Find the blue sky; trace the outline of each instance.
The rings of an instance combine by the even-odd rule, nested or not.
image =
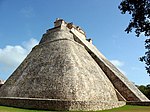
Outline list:
[[[143,55],[145,51],[144,47],[144,43],[145,37],[141,36],[141,38],[137,38],[132,34],[125,34],[124,30],[128,24],[130,17],[129,15],[121,15],[118,6],[121,0],[71,0],[12,0],[0,0],[0,61],[0,79],[6,80],[26,56],[34,45],[38,44],[41,38],[43,33],[48,29],[53,27],[53,23],[56,18],[62,18],[67,21],[73,23],[82,27],[86,33],[88,38],[93,38],[93,44],[114,64],[128,77],[128,79],[136,84],[150,84],[150,78],[146,72],[144,67],[145,67],[144,63],[139,61],[139,57]]]

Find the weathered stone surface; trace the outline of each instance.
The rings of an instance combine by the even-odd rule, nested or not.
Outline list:
[[[90,55],[88,53],[83,46],[73,41],[73,35],[67,31],[59,30],[50,34],[50,35],[53,39],[48,42],[44,42],[35,47],[32,51],[18,68],[6,82],[6,84],[2,87],[3,91],[0,95],[2,97],[18,97],[39,98],[59,99],[72,100],[78,100],[89,101],[93,100],[110,101],[117,101],[116,93],[113,86],[107,77]],[[62,38],[58,39],[59,35]],[[55,36],[57,37],[55,41]]]
[[[126,78],[113,64],[104,57],[94,45],[88,42],[84,39],[83,38],[84,35],[79,34],[76,29],[71,29],[71,31],[74,35],[75,40],[82,44],[90,54],[97,63],[101,68],[113,84],[114,86],[124,98],[128,101],[149,101],[149,99],[139,90],[138,89],[135,85]]]
[[[83,106],[79,104],[80,100],[84,105],[90,105],[91,110],[97,108],[97,109],[112,108],[120,106],[124,103],[119,104],[117,96],[114,88],[112,84],[104,73],[98,65],[86,50],[83,46],[75,41],[72,32],[71,34],[67,28],[67,30],[62,27],[52,29],[45,34],[44,34],[40,44],[33,48],[31,52],[6,82],[4,86],[0,89],[4,92],[0,93],[1,100],[4,97],[9,97],[9,98],[13,97],[30,98],[38,98],[51,99],[57,102],[59,100],[64,100],[68,102],[74,102],[76,106],[71,107],[67,107],[67,108],[71,108],[79,110],[80,106],[82,111]],[[96,105],[95,101],[106,102],[101,105],[103,107],[92,107],[91,105]],[[90,102],[94,102],[94,104],[90,104]],[[66,108],[64,106],[58,108]],[[83,102],[89,102],[85,104]]]
[[[127,103],[121,101],[117,102],[111,101],[73,101],[75,100],[70,101],[66,100],[52,99],[48,99],[32,98],[13,98],[15,97],[11,98],[10,97],[8,98],[0,98],[0,104],[3,105],[11,106],[16,107],[32,109],[39,109],[52,110],[63,111],[61,110],[65,111],[69,110],[74,111],[78,110],[79,112],[79,110],[86,111],[91,111],[102,110],[114,108],[122,106],[123,106]]]
[[[128,105],[132,105],[145,106],[150,106],[150,101],[141,101],[143,102],[139,101],[127,101],[126,104]]]
[[[40,45],[35,46],[26,58],[14,72],[0,89],[0,104],[5,105],[26,108],[46,109],[55,110],[100,110],[109,109],[125,105],[125,102],[119,101],[120,100],[126,101],[127,100],[140,101],[147,100],[145,96],[136,89],[118,69],[113,65],[98,51],[94,45],[86,40],[85,32],[81,28],[76,26],[71,23],[67,23],[62,20],[58,20],[58,25],[55,21],[55,28],[49,29],[43,36],[39,44]]]

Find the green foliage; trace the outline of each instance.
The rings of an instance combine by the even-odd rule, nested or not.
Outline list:
[[[136,36],[138,36],[142,33],[146,34],[144,35],[146,36],[150,36],[150,4],[148,0],[124,0],[120,3],[119,8],[120,9],[122,14],[125,14],[127,11],[130,15],[131,14],[132,17],[130,21],[128,26],[125,31],[128,33],[132,31],[132,29],[135,29]]]
[[[142,93],[148,98],[150,99],[150,84],[146,86],[143,85],[137,86]]]
[[[135,31],[135,33],[138,38],[142,32],[145,36],[149,37],[145,40],[145,48],[148,50],[146,51],[144,56],[140,58],[140,61],[145,62],[146,66],[147,73],[149,73],[150,75],[150,37],[149,39],[150,35],[150,1],[148,0],[122,0],[122,2],[120,4],[118,8],[119,8],[122,14],[126,14],[126,12],[130,14],[133,17],[130,20],[128,27],[124,30],[128,33],[132,32],[133,28]]]

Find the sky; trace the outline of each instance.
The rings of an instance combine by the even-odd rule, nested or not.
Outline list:
[[[19,65],[31,50],[33,46],[37,45],[40,40],[47,29],[53,28],[53,23],[56,18],[62,18],[68,22],[72,22],[76,25],[79,25],[86,32],[87,38],[92,38],[94,44],[105,56],[109,60],[132,82],[138,85],[145,85],[150,84],[150,77],[146,72],[145,68],[145,64],[139,61],[139,57],[144,55],[145,51],[144,44],[145,37],[143,35],[139,38],[135,37],[135,33],[127,34],[124,31],[128,24],[131,17],[130,15],[122,15],[119,10],[118,6],[121,0],[0,0],[0,79],[5,80],[8,78]]]

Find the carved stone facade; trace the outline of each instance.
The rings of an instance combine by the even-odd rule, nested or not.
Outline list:
[[[26,108],[31,108],[57,110],[100,110],[109,109],[125,105],[124,100],[131,101],[129,100],[138,101],[149,101],[132,83],[128,81],[123,74],[102,55],[91,42],[91,40],[86,40],[86,36],[84,31],[79,27],[76,26],[71,23],[68,23],[61,19],[57,19],[54,23],[54,28],[48,30],[43,36],[39,44],[40,45],[35,46],[26,58],[14,72],[0,89],[0,104],[5,105]],[[46,106],[40,106],[41,103]],[[124,101],[118,101],[123,99]]]

